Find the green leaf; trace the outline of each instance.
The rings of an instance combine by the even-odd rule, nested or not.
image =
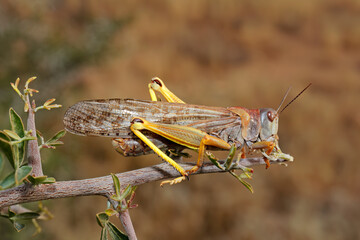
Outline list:
[[[37,140],[38,138],[41,142],[42,145],[44,143],[44,139],[42,133],[40,131],[36,130],[36,134]]]
[[[107,229],[106,228],[102,228],[101,235],[101,236],[100,240],[108,240],[107,235]]]
[[[13,225],[17,232],[20,232],[25,226],[26,225],[13,221],[13,223],[12,221]]]
[[[10,122],[12,129],[13,133],[14,132],[21,138],[25,137],[25,132],[23,123],[19,115],[15,112],[13,108],[10,108],[9,113],[10,118]],[[18,149],[17,153],[18,155],[18,165],[16,166],[20,166],[22,163],[24,159],[25,153],[25,143],[24,141],[17,144],[16,145]]]
[[[53,177],[48,177],[41,183],[44,184],[52,184],[56,182],[56,179]]]
[[[129,239],[128,236],[121,232],[115,225],[110,222],[106,223],[106,224],[109,234],[113,240],[127,240]]]
[[[109,217],[106,213],[102,212],[97,214],[96,213],[96,218],[97,222],[100,227],[104,228],[106,223],[109,221]]]
[[[8,209],[8,219],[13,223],[13,227],[15,228],[17,232],[20,232],[25,226],[25,225],[20,223],[13,220],[11,219],[14,218],[16,215],[16,213],[10,209],[12,208],[10,206]]]
[[[29,176],[32,171],[32,167],[28,166],[23,166],[15,170],[15,175],[16,177],[15,182],[18,184],[20,184],[23,180]]]
[[[29,175],[27,179],[34,185],[37,185],[42,183],[47,177],[46,175],[37,177],[35,177],[31,175]]]
[[[11,173],[0,182],[0,189],[7,189],[15,185],[15,171]]]
[[[51,177],[47,177],[46,175],[37,177],[35,177],[31,175],[30,174],[27,178],[33,185],[46,184],[51,184],[56,182],[55,178]]]
[[[136,186],[134,187],[130,185],[128,185],[124,190],[120,197],[120,200],[123,200],[124,199],[132,193],[136,188]]]
[[[11,139],[2,131],[0,131],[0,148],[9,161],[13,168],[15,169],[15,165],[14,161],[13,154],[10,143]]]
[[[14,139],[15,140],[21,140],[21,137],[15,132],[11,130],[3,130],[5,133],[6,134],[10,137]]]
[[[212,153],[206,153],[207,156],[212,163],[220,169],[225,171],[225,168],[222,167],[216,158]]]
[[[226,170],[229,170],[232,164],[236,150],[236,148],[235,144],[233,144],[230,149],[229,152],[229,153],[224,165]]]
[[[9,218],[10,220],[15,221],[22,221],[34,219],[38,218],[40,215],[39,213],[33,212],[23,212],[25,213],[20,213],[13,216]]]
[[[105,212],[108,216],[112,216],[118,213],[117,211],[111,208],[109,208],[105,210]]]
[[[231,176],[232,175],[240,181],[252,194],[254,192],[252,187],[249,183],[245,181],[240,177],[235,174],[235,173],[230,171]]]
[[[47,145],[52,146],[56,146],[65,144],[61,141],[54,141],[50,143],[47,143]]]
[[[1,153],[0,154],[0,175],[1,173],[1,172],[3,168],[3,157]]]
[[[60,144],[63,142],[59,141],[57,141],[61,138],[66,134],[66,131],[64,130],[62,130],[57,133],[50,139],[45,143],[51,145],[58,143],[56,144]]]
[[[114,197],[117,198],[113,200],[120,201],[121,188],[119,187],[121,187],[120,182],[118,178],[115,174],[111,173],[112,178],[113,180],[115,192],[116,193]],[[117,200],[118,199],[120,200]]]

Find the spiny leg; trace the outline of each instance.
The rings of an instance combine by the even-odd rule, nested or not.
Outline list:
[[[146,144],[157,154],[163,159],[175,168],[182,176],[171,180],[170,185],[178,183],[186,179],[185,178],[186,176],[188,179],[188,175],[184,169],[178,164],[164,153],[143,134],[138,130],[141,130],[146,128],[143,126],[144,122],[142,119],[138,118],[134,118],[131,123],[130,129],[131,129],[134,134],[138,137]],[[162,181],[161,185],[162,187],[163,183]]]
[[[204,155],[206,148],[206,146],[215,146],[220,148],[229,150],[231,147],[231,145],[219,138],[206,134],[202,139],[199,146],[199,151],[198,158],[197,162],[195,166],[189,170],[186,170],[187,173],[191,174],[196,172],[202,167],[203,163]]]
[[[152,78],[152,79],[150,84],[148,84],[150,96],[152,101],[158,101],[155,91],[160,92],[165,98],[168,102],[181,103],[186,103],[179,98],[166,87],[164,83],[160,78],[156,77]]]
[[[228,143],[221,139],[210,135],[198,129],[186,126],[166,124],[153,123],[141,118],[137,117],[132,120],[131,130],[146,144],[156,153],[180,172],[183,176],[173,180],[163,181],[161,185],[168,183],[171,185],[180,182],[185,179],[188,175],[188,173],[193,173],[197,171],[202,165],[203,161],[203,157],[206,145],[209,145],[224,149],[230,149],[231,147]],[[139,131],[144,129],[148,130],[166,138],[176,143],[195,150],[199,150],[198,160],[196,165],[191,169],[187,171],[184,171],[183,168],[159,149],[144,135]]]

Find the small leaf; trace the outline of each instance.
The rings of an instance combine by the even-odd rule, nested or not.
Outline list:
[[[118,212],[111,208],[109,208],[105,210],[105,212],[108,216],[112,216],[118,213]]]
[[[106,223],[109,221],[109,217],[106,213],[102,212],[97,214],[96,213],[96,218],[97,222],[100,227],[104,228]]]
[[[118,200],[120,198],[121,190],[120,186],[121,188],[120,182],[118,178],[115,174],[111,173],[112,178],[113,180],[115,192],[116,193],[115,196]],[[116,201],[118,201],[117,199]]]
[[[57,99],[53,98],[51,99],[49,99],[42,105],[46,106],[50,105],[52,103]]]
[[[33,93],[38,93],[39,91],[35,89],[28,88],[27,87],[26,92],[30,94],[31,98],[33,95]]]
[[[44,184],[52,184],[56,182],[56,179],[53,177],[48,177],[41,183]]]
[[[10,83],[12,87],[15,91],[20,97],[23,97],[21,93],[18,88],[18,83],[19,85],[20,80],[18,77],[15,82],[15,85],[14,83]]]
[[[127,240],[129,239],[128,236],[123,233],[113,224],[110,222],[108,222],[106,223],[109,234],[113,240]]]
[[[19,167],[20,158],[19,149],[17,146],[18,145],[11,145],[12,154],[14,157],[15,170],[17,170]]]
[[[37,78],[37,76],[36,78],[35,76],[30,78],[26,81],[25,85],[25,89],[28,89],[29,84]]]
[[[43,176],[37,177],[31,176],[33,175],[28,175],[27,180],[31,182],[31,184],[35,185],[46,184],[52,184],[56,182],[56,179],[52,177]]]
[[[1,153],[0,154],[0,175],[1,173],[1,172],[3,168],[3,157]]]
[[[60,145],[65,144],[61,141],[58,140],[63,137],[65,134],[66,133],[65,130],[62,130],[57,133],[50,139],[45,143],[43,143],[43,138],[42,140],[42,144],[40,145],[40,149],[44,148],[48,148],[55,149],[55,145],[56,146]]]
[[[229,153],[224,165],[226,170],[230,170],[229,169],[233,161],[236,150],[236,148],[235,144],[233,144],[230,149],[229,152]]]
[[[17,114],[13,108],[10,108],[9,112],[10,120],[11,127],[13,132],[14,132],[21,138],[23,138],[25,136],[25,132],[24,127],[22,120],[18,114]],[[23,141],[15,145],[18,149],[16,152],[18,156],[18,159],[17,166],[23,165],[22,164],[24,160],[25,152],[25,142]],[[13,136],[8,135],[11,137]]]
[[[65,130],[62,130],[60,131],[54,135],[51,139],[48,140],[48,142],[51,142],[56,141],[65,136],[66,132]]]
[[[32,167],[28,166],[23,166],[15,170],[15,174],[16,178],[15,182],[18,184],[20,184],[23,180],[29,176],[32,171]]]
[[[13,225],[17,232],[20,232],[25,226],[26,225],[13,221]]]
[[[137,187],[136,185],[135,188],[134,187],[129,200],[131,202],[134,200],[135,196],[135,191]]]
[[[230,171],[231,176],[232,175],[240,181],[252,194],[254,192],[252,186],[241,178],[242,177],[237,176],[235,173]]]
[[[15,185],[15,171],[11,173],[0,182],[0,189],[7,189]]]
[[[61,141],[56,141],[52,142],[47,145],[49,149],[50,148],[55,148],[55,146],[61,145],[65,144]]]
[[[29,175],[28,178],[30,182],[34,182],[32,181],[36,182],[40,182],[44,181],[47,177],[46,175],[37,177],[35,177],[31,175]]]
[[[8,218],[10,218],[16,215],[16,213],[15,212],[10,209],[12,208],[8,208]]]
[[[39,139],[41,144],[44,144],[44,138],[41,132],[37,130],[36,131],[36,135],[37,139]]]
[[[29,110],[29,106],[28,102],[25,102],[24,107],[24,112],[28,112]]]
[[[11,126],[13,131],[19,136],[21,137],[21,138],[25,136],[25,132],[24,127],[22,120],[18,114],[17,114],[13,108],[10,108],[9,113]]]
[[[101,236],[100,240],[108,240],[107,235],[107,229],[106,228],[102,228],[101,235]]]
[[[134,186],[128,185],[123,191],[120,197],[120,200],[123,200],[124,199],[132,193],[136,188],[136,186],[132,187]]]
[[[217,160],[215,156],[211,153],[206,153],[206,154],[211,162],[220,169],[225,171],[225,167],[224,169]]]
[[[10,220],[15,221],[21,221],[35,219],[39,217],[40,215],[39,213],[33,212],[23,212],[25,213],[20,213],[13,216],[9,218]]]
[[[11,139],[2,131],[0,131],[0,148],[9,161],[13,168],[15,168],[15,165],[12,151],[10,143]]]
[[[15,140],[21,140],[21,138],[18,134],[17,136],[17,133],[11,130],[3,130],[6,135],[7,133],[7,135]]]

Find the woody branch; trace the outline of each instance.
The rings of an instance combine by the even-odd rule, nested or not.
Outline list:
[[[59,181],[53,184],[46,184],[35,186],[29,184],[25,184],[20,186],[5,190],[0,192],[0,209],[9,206],[22,203],[61,198],[75,197],[82,196],[100,195],[108,198],[114,194],[113,181],[111,176],[104,176],[102,177],[81,180],[67,181]],[[133,186],[166,179],[178,177],[179,173],[166,163],[122,173],[116,174],[120,181],[122,186],[133,185]],[[211,163],[205,163],[201,170],[191,175],[191,176],[199,174],[227,172],[218,168]],[[259,158],[247,158],[241,160],[241,166],[250,167],[257,165],[265,165],[265,160],[261,157]],[[194,164],[179,164],[185,168],[190,168]],[[278,163],[283,162],[279,158]]]

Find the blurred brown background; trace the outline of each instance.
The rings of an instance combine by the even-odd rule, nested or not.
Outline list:
[[[37,125],[46,137],[63,128],[62,117],[67,107],[80,100],[96,98],[124,98],[149,99],[147,85],[153,76],[161,77],[175,93],[186,102],[212,106],[277,107],[287,88],[292,85],[291,98],[311,81],[313,86],[281,115],[279,133],[281,150],[294,156],[296,161],[287,167],[273,166],[267,170],[257,166],[252,183],[256,193],[252,194],[228,174],[193,176],[190,181],[171,187],[160,188],[157,182],[138,187],[136,201],[140,207],[130,211],[139,239],[360,239],[359,177],[360,115],[359,109],[360,91],[360,4],[359,0],[267,1],[235,0],[213,1],[56,1],[2,1],[0,5],[0,92],[1,128],[8,128],[7,112],[10,105],[21,111],[21,103],[8,84],[19,76],[23,81],[34,75],[39,77],[32,86],[41,91],[37,98],[38,104],[53,96],[64,106],[61,110],[38,113]],[[159,157],[124,158],[112,149],[109,138],[87,138],[68,134],[64,140],[66,144],[55,151],[47,150],[42,151],[45,173],[59,180],[81,179],[107,175],[111,172],[122,172],[159,163]],[[51,222],[41,222],[44,231],[33,239],[100,239],[100,227],[96,225],[95,214],[106,209],[106,200],[100,197],[52,200],[45,203],[56,216]],[[30,227],[20,233],[15,233],[8,221],[0,220],[1,239],[28,239],[34,230]]]

